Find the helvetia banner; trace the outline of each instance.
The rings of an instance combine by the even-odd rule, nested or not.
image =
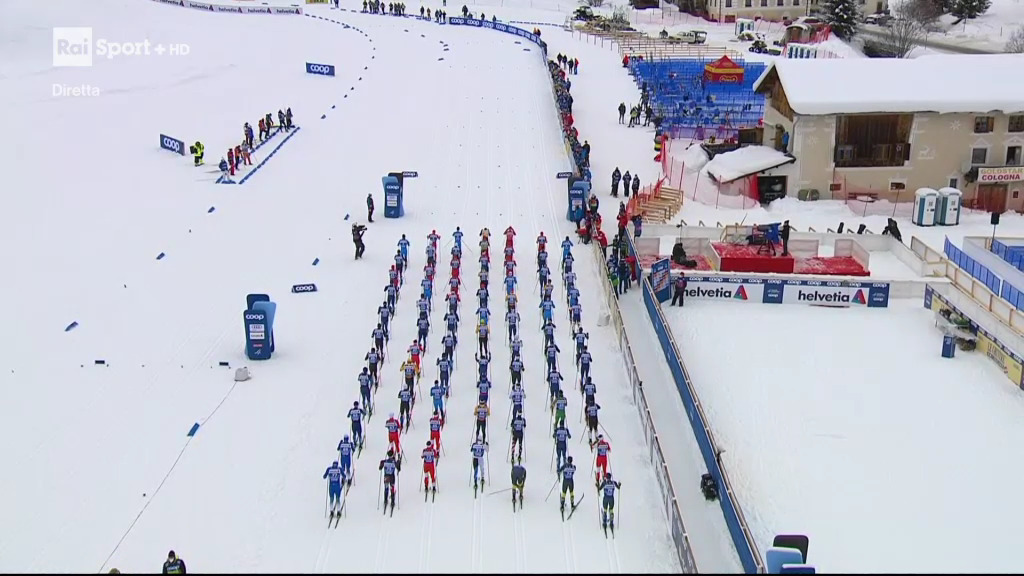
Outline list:
[[[886,283],[870,283],[835,281],[791,280],[777,280],[761,278],[743,278],[687,275],[686,298],[741,302],[748,302],[778,304],[798,304],[843,307],[888,307],[890,285]]]

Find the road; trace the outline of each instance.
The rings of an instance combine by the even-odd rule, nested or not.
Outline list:
[[[923,47],[936,49],[951,53],[966,54],[997,54],[1002,52],[995,50],[966,46],[928,39],[926,38],[916,43]],[[882,27],[871,25],[863,25],[860,29],[861,34],[871,39],[886,40],[886,30]]]

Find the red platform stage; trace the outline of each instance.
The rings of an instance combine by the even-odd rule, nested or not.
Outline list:
[[[782,245],[776,245],[776,255],[766,254],[758,254],[758,247],[754,246],[723,243],[711,243],[721,260],[720,270],[732,272],[829,275],[852,276],[870,276],[869,271],[852,257],[827,257],[795,258],[791,256],[782,257]]]
[[[713,271],[714,267],[706,256],[701,255],[697,256],[687,256],[697,262],[697,268],[686,268],[673,262],[670,263],[672,271],[685,271],[689,270],[704,271]],[[654,262],[669,257],[668,255],[660,256],[641,256],[637,263],[645,270],[650,270]]]

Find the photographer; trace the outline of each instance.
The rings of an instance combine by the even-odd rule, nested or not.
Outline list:
[[[362,237],[367,229],[366,227],[357,223],[353,223],[352,228],[352,236],[355,247],[355,258],[360,260],[365,250],[365,245],[363,242]]]

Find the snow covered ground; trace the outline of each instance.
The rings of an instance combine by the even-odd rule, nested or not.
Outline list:
[[[916,300],[892,300],[886,309],[830,309],[821,307],[750,305],[690,299],[684,308],[665,307],[667,317],[717,438],[735,490],[760,549],[765,551],[776,533],[810,534],[812,563],[823,572],[1014,572],[1022,570],[1012,527],[1024,510],[1024,501],[1014,481],[1024,470],[1013,454],[1024,439],[1024,398],[987,357],[958,350],[954,360],[940,357],[941,333],[934,325],[933,315]]]
[[[497,234],[510,224],[519,231],[518,249],[530,254],[539,229],[558,239],[572,230],[564,218],[564,183],[552,177],[567,166],[545,68],[535,47],[500,33],[305,7],[354,28],[304,17],[213,14],[150,2],[58,0],[10,5],[0,26],[0,99],[12,137],[0,143],[8,193],[0,218],[1,264],[12,280],[0,285],[0,298],[10,303],[0,382],[0,455],[8,472],[0,482],[0,569],[7,571],[155,571],[172,548],[197,572],[678,572],[678,568],[628,387],[610,334],[594,324],[601,297],[591,258],[578,258],[585,316],[596,358],[602,421],[613,441],[613,468],[624,485],[619,539],[607,545],[598,525],[587,448],[574,444],[581,472],[576,494],[587,498],[570,524],[559,521],[556,499],[544,500],[554,478],[540,376],[529,376],[526,511],[513,517],[505,493],[473,500],[469,485],[471,366],[457,370],[436,505],[419,502],[417,451],[428,435],[422,407],[410,434],[400,508],[389,521],[376,512],[375,464],[384,448],[383,414],[397,407],[398,361],[385,365],[385,379],[341,527],[325,532],[323,469],[334,459],[375,315],[396,241],[404,232],[411,240],[413,280],[422,267],[424,238],[434,228],[446,239],[459,225],[471,240],[484,225]],[[245,186],[214,186],[209,171],[241,134],[241,123],[290,106],[301,129]],[[50,61],[52,26],[93,26],[96,38],[188,44],[189,54],[98,60],[92,68],[53,68]],[[244,359],[241,312],[247,292],[268,292],[278,303],[275,358],[258,364]],[[508,353],[495,346],[491,491],[508,487],[505,375]],[[383,221],[380,176],[395,169],[420,172],[406,184],[406,219]],[[379,216],[366,234],[366,259],[353,262],[348,225],[363,220],[366,193],[374,193]],[[157,146],[159,133],[206,144],[206,167]],[[413,339],[412,295],[406,293],[398,305],[391,353]],[[524,313],[527,375],[542,366],[534,314]],[[521,258],[523,309],[539,305],[530,285],[532,257]],[[99,96],[54,97],[52,84],[96,88]],[[334,79],[304,74],[306,61],[338,64]],[[570,393],[570,429],[579,438],[578,400]],[[234,385],[233,368],[249,364],[254,379]],[[291,284],[316,282],[319,293],[290,295]],[[562,326],[557,341],[569,350],[568,327]],[[464,364],[472,352],[464,342],[459,349]],[[196,422],[202,425],[192,440],[185,435]],[[466,320],[460,336],[473,340]]]
[[[958,45],[1002,51],[1013,32],[1024,24],[1024,0],[993,0],[989,10],[980,16],[954,25],[955,18],[949,15],[942,16],[938,25],[939,31],[930,33],[929,40]]]

